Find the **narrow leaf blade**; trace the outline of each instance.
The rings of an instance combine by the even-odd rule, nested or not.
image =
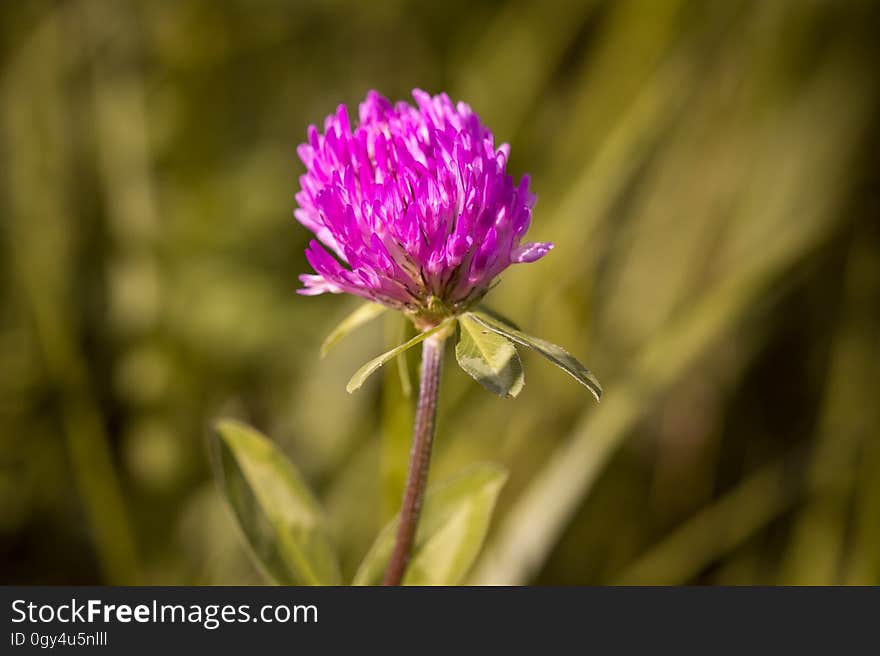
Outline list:
[[[561,347],[539,338],[528,335],[517,329],[484,312],[477,311],[465,314],[481,325],[498,334],[508,338],[517,343],[535,350],[546,358],[565,371],[580,383],[589,389],[597,401],[601,398],[602,390],[601,385],[594,375],[576,358]]]
[[[406,353],[402,352],[396,356],[396,360],[399,380],[403,396],[408,399],[412,396],[412,385]],[[399,329],[397,339],[397,343],[405,339],[412,324],[405,317],[401,316],[398,319]]]
[[[355,372],[346,387],[347,391],[351,393],[360,388],[364,381],[377,370],[389,361],[399,355],[433,335],[448,327],[451,319],[448,319],[430,330],[420,333],[406,342],[388,351],[368,362]]]
[[[460,336],[455,350],[457,360],[462,369],[489,391],[501,397],[516,397],[524,386],[524,374],[519,356],[513,343],[506,337],[486,328],[467,315],[459,317]]]
[[[218,483],[259,566],[272,582],[287,585],[337,585],[341,580],[337,560],[332,548],[323,511],[297,470],[270,440],[249,426],[229,420],[218,422],[213,444],[215,472]]]
[[[422,511],[412,556],[403,581],[403,585],[453,585],[461,583],[478,555],[487,533],[495,503],[507,477],[507,471],[498,464],[484,463],[469,468],[453,479],[429,488]],[[353,581],[353,585],[375,585],[381,583],[392,551],[399,519],[397,517],[383,529],[361,565]]]
[[[375,303],[369,302],[362,305],[349,315],[333,329],[323,342],[320,348],[320,357],[324,358],[331,348],[351,332],[386,312],[389,308]]]
[[[410,381],[406,352],[396,356],[398,367],[386,367],[382,373],[380,437],[381,493],[382,498],[381,517],[383,525],[393,518],[399,507],[405,485],[415,407],[411,394],[411,386],[405,388],[402,380]],[[388,338],[387,345],[390,347],[405,341],[409,336],[406,331],[412,325],[410,321],[397,313],[388,317]]]

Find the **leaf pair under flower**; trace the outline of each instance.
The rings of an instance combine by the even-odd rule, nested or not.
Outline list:
[[[259,567],[272,583],[289,585],[340,585],[342,578],[324,511],[295,467],[269,439],[247,425],[227,420],[219,423],[213,445],[216,478]],[[506,469],[498,465],[486,463],[470,467],[454,478],[428,489],[412,557],[404,581],[405,585],[453,585],[461,583],[478,555],[488,529],[494,505],[507,477]],[[380,584],[392,550],[397,524],[396,517],[380,533],[355,575],[353,585]]]
[[[601,399],[602,389],[601,385],[591,371],[565,349],[540,338],[534,337],[524,333],[509,323],[488,312],[469,312],[462,316],[468,317],[488,330],[511,342],[533,349],[557,366],[562,369],[590,391],[597,401]]]
[[[461,368],[488,390],[502,397],[516,397],[524,387],[524,371],[515,345],[524,346],[533,349],[562,369],[589,390],[598,401],[603,390],[595,376],[578,360],[562,347],[524,333],[510,322],[485,308],[446,319],[435,327],[418,335],[363,365],[353,376],[346,387],[349,392],[358,389],[369,376],[386,363],[433,335],[449,329],[451,323],[457,322],[459,336],[456,348],[456,357]],[[321,347],[322,356],[349,332],[383,313],[386,307],[368,302],[350,315],[330,334]]]
[[[276,583],[299,585],[338,585],[341,581],[340,570],[322,508],[296,469],[270,440],[248,426],[230,421],[220,422],[214,446],[216,479],[258,563],[269,579]],[[403,583],[413,585],[459,584],[475,560],[486,534],[497,496],[506,479],[506,470],[496,465],[473,466],[454,479],[428,489],[412,555]],[[501,397],[515,397],[524,387],[524,375],[516,345],[532,348],[575,378],[599,399],[602,387],[588,369],[563,348],[528,335],[503,318],[485,309],[450,317],[363,365],[347,384],[349,393],[359,388],[368,377],[386,363],[434,335],[450,333],[457,324],[456,357],[460,367],[486,388]],[[381,581],[393,548],[397,517],[379,535],[354,578],[354,584],[377,584]],[[346,334],[385,312],[387,308],[370,302],[352,313],[328,336],[321,348],[322,356]]]

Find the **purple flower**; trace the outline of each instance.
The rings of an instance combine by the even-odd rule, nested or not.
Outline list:
[[[394,105],[373,90],[359,108],[359,124],[352,130],[345,105],[326,118],[324,135],[310,125],[307,142],[297,148],[307,171],[302,177],[295,218],[316,235],[305,253],[316,274],[301,276],[304,295],[347,292],[409,313],[417,320],[428,325],[443,317],[461,313],[483,297],[496,277],[511,264],[537,261],[553,247],[550,243],[520,243],[529,226],[535,197],[529,190],[529,176],[524,176],[517,186],[506,172],[509,145],[495,146],[493,135],[466,103],[453,104],[445,93],[434,97],[415,89],[416,107],[402,101]]]

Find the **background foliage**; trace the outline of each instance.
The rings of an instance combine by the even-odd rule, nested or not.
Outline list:
[[[397,509],[411,421],[394,366],[349,397],[344,385],[355,368],[401,338],[397,324],[380,320],[317,361],[322,337],[357,304],[343,297],[307,299],[294,295],[308,234],[290,217],[300,165],[293,148],[339,102],[356,103],[373,87],[398,100],[416,86],[468,101],[512,149],[512,172],[531,171],[540,198],[531,237],[558,243],[543,262],[507,272],[490,303],[532,333],[568,347],[597,373],[606,391],[601,404],[538,356],[525,351],[526,387],[516,400],[497,399],[452,365],[446,370],[433,481],[480,460],[501,461],[511,472],[472,582],[560,584],[611,583],[880,583],[880,449],[877,395],[880,342],[880,232],[878,228],[878,8],[875,2],[818,0],[691,2],[683,0],[370,2],[22,0],[0,8],[0,562],[3,583],[247,583],[260,581],[210,478],[205,436],[218,416],[240,417],[272,436],[320,493],[349,580],[378,530]]]

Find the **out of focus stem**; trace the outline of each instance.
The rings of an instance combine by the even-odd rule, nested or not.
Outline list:
[[[445,331],[427,338],[423,343],[420,386],[414,428],[409,467],[395,543],[384,581],[384,585],[400,585],[410,559],[426,486],[435,427],[446,335]]]

